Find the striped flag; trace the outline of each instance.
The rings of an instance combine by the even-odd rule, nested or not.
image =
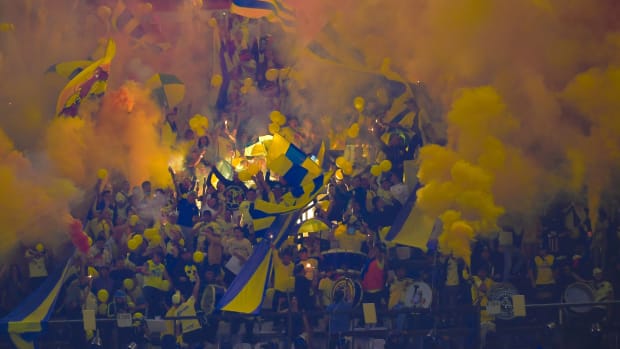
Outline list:
[[[295,16],[292,9],[284,5],[282,1],[276,0],[233,0],[231,6],[231,12],[238,15],[249,18],[265,18],[274,23],[280,23],[282,27],[285,31],[289,31],[293,29],[295,24]]]
[[[47,322],[53,312],[58,295],[69,274],[69,262],[67,262],[64,268],[53,273],[44,281],[42,285],[29,296],[10,313],[5,317],[0,319],[0,334],[8,334],[17,349],[34,349],[36,346],[36,339],[47,327]]]
[[[105,55],[100,59],[92,63],[81,71],[71,79],[63,89],[60,94],[57,101],[56,112],[57,116],[77,116],[80,104],[87,98],[93,96],[100,96],[106,92],[111,62],[115,55],[116,51],[116,45],[113,39],[109,39],[106,48]]]

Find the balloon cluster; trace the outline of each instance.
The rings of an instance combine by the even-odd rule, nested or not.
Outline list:
[[[98,306],[97,310],[98,314],[103,316],[107,316],[108,312],[109,293],[106,289],[102,289],[97,292],[97,299],[100,303]]]
[[[200,114],[196,114],[189,120],[189,124],[191,129],[196,135],[200,137],[205,135],[207,130],[209,126],[209,120],[207,117]]]
[[[247,94],[253,90],[255,89],[253,79],[248,77],[249,78],[244,79],[243,84],[244,85],[240,88],[240,92],[244,95]]]
[[[336,166],[341,170],[342,174],[347,175],[351,175],[353,172],[353,164],[344,157],[342,156],[341,156],[336,159]]]
[[[281,113],[280,111],[274,110],[269,115],[271,122],[268,127],[270,133],[274,134],[279,132],[281,127],[282,126],[286,124],[287,120],[286,116]]]
[[[378,164],[373,165],[370,170],[371,174],[376,177],[380,176],[383,173],[391,171],[392,165],[391,161],[386,159],[387,160],[383,160]]]
[[[359,123],[353,123],[347,130],[347,136],[350,138],[357,138],[359,134],[360,128]]]
[[[127,245],[130,251],[134,251],[138,249],[143,243],[144,240],[142,235],[136,234],[135,234],[127,241]]]

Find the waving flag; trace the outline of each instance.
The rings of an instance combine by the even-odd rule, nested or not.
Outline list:
[[[271,248],[271,240],[264,239],[256,245],[253,252],[216,307],[221,310],[247,314],[259,314],[264,297],[265,292],[272,273],[273,251]],[[291,224],[295,222],[299,215],[299,211],[279,215],[273,226],[273,242],[278,248],[287,237],[287,231]]]
[[[92,63],[77,74],[63,89],[60,94],[57,102],[56,113],[59,116],[76,116],[80,105],[83,100],[92,96],[100,96],[106,91],[111,62],[115,55],[116,49],[115,42],[109,38],[106,48],[105,55],[100,59]]]
[[[276,133],[267,148],[267,166],[271,171],[276,172],[286,179],[291,192],[286,194],[293,196],[292,200],[282,200],[295,203],[287,205],[258,200],[250,204],[249,211],[256,236],[262,238],[241,270],[218,305],[218,309],[235,312],[250,314],[257,314],[260,310],[267,287],[267,283],[271,276],[272,269],[273,251],[270,247],[272,241],[277,248],[287,239],[290,227],[298,218],[302,209],[312,202],[329,180],[331,173],[324,173],[318,164],[311,160],[309,156],[286,140]]]
[[[56,271],[49,276],[37,290],[29,296],[9,314],[0,320],[0,334],[8,334],[16,347],[20,349],[36,348],[35,341],[36,337],[46,329],[47,323],[52,313],[59,293],[68,275],[69,265],[68,261],[64,268]]]
[[[293,11],[278,0],[233,0],[231,6],[231,12],[238,15],[249,18],[265,18],[272,22],[281,24],[283,29],[287,31],[291,30],[294,26],[295,17]]]
[[[54,65],[50,66],[46,72],[51,73],[55,73],[70,80],[76,76],[87,67],[94,62],[90,60],[80,60],[78,61],[72,61],[59,63]]]

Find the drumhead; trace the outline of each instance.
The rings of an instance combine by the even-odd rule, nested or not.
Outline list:
[[[500,309],[500,313],[495,315],[497,319],[506,320],[510,320],[514,318],[514,311],[513,307],[512,296],[517,295],[518,291],[512,284],[506,283],[499,283],[493,285],[490,289],[488,295],[488,301],[494,301],[499,302]]]
[[[349,278],[342,278],[334,282],[331,293],[332,300],[334,297],[336,292],[340,290],[344,292],[346,298],[351,300],[354,307],[360,305],[363,297],[363,291],[360,283]]]
[[[427,309],[431,307],[433,295],[431,287],[427,284],[423,282],[415,282],[408,287],[406,291],[404,303],[406,307]]]
[[[564,303],[585,303],[594,302],[594,293],[591,287],[587,284],[578,282],[570,285],[565,289],[564,294]],[[589,312],[592,308],[592,306],[573,306],[568,308],[571,311],[577,313],[585,313]]]

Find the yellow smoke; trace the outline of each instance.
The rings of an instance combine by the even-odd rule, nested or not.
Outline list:
[[[2,194],[0,196],[0,219],[3,223],[0,248],[0,257],[12,257],[19,245],[23,244],[32,246],[40,242],[51,248],[58,247],[62,241],[66,241],[67,227],[70,220],[70,208],[72,204],[78,203],[81,196],[79,190],[69,181],[63,178],[50,176],[49,172],[44,168],[37,168],[21,153],[14,149],[13,144],[4,131],[0,130],[0,186]]]
[[[96,171],[100,168],[113,169],[117,175],[121,175],[129,181],[131,185],[139,185],[142,181],[149,180],[156,186],[166,186],[172,182],[167,170],[173,151],[167,139],[159,132],[164,124],[161,110],[150,97],[150,92],[134,82],[127,82],[117,90],[110,91],[103,97],[100,109],[92,114],[81,110],[80,118],[55,118],[51,124],[46,135],[46,149],[53,165],[60,174],[83,186],[92,185],[96,180]]]

